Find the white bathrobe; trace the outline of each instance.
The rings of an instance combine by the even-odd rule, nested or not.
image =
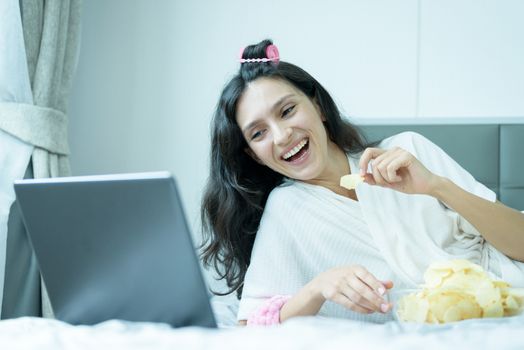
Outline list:
[[[408,195],[392,190],[360,183],[357,189],[358,202],[339,195],[323,187],[295,181],[288,181],[272,191],[268,199],[253,248],[250,265],[246,274],[237,319],[245,319],[268,298],[277,294],[294,294],[318,274],[333,267],[356,264],[362,265],[380,280],[394,280],[395,288],[414,287],[423,282],[423,273],[431,262],[457,258],[467,259],[484,267],[494,277],[503,279],[515,286],[524,286],[524,264],[508,258],[483,239],[476,229],[455,212],[432,197],[423,195]],[[490,201],[496,201],[496,194],[477,181],[438,147],[422,136],[410,131],[385,139],[379,146],[386,149],[398,146],[412,153],[432,172],[450,179],[466,190]],[[383,322],[391,318],[391,314],[384,315],[379,313],[365,315],[350,311],[328,300],[320,310],[319,315],[377,322]],[[352,173],[358,173],[358,158],[348,157]]]

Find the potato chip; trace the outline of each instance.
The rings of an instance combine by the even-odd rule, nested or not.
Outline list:
[[[478,289],[471,290],[471,293],[475,295],[477,301],[482,308],[486,307],[492,304],[501,302],[501,295],[499,289],[494,287],[492,288],[487,288],[481,287]]]
[[[519,304],[513,296],[509,295],[505,298],[503,304],[506,309],[518,309],[520,308]]]
[[[429,305],[428,301],[421,296],[416,294],[409,294],[399,301],[399,307],[398,311],[399,317],[403,320],[408,321],[423,322],[426,320],[429,309]]]
[[[511,316],[519,314],[524,308],[524,289],[512,288],[502,288],[501,291],[502,301],[502,305],[504,309],[504,316]]]
[[[504,313],[504,309],[500,300],[493,303],[484,306],[483,309],[483,317],[486,318],[490,317],[493,318],[498,318],[503,317]]]
[[[434,316],[439,322],[443,322],[445,312],[461,299],[456,296],[445,292],[438,292],[428,295],[428,300],[430,307],[431,312]]]
[[[501,288],[502,289],[510,287],[510,286],[507,282],[501,281],[493,281],[493,285],[498,288]]]
[[[461,312],[461,316],[460,320],[468,319],[473,318],[480,318],[482,315],[482,310],[473,298],[468,298],[461,300],[457,305]]]
[[[491,279],[481,266],[472,263],[466,260],[451,260],[431,264],[423,275],[425,283],[421,291],[404,296],[399,302],[397,314],[401,320],[408,321],[432,323],[445,323],[474,318],[497,317],[509,316],[519,314],[524,308],[524,289],[510,288],[509,284],[503,281],[496,281]]]
[[[482,267],[467,260],[463,259],[454,259],[456,260],[443,261],[434,263],[430,265],[428,269],[436,270],[440,270],[444,269],[445,270],[449,269],[456,272],[463,270],[473,270],[481,273],[485,273]]]
[[[456,306],[451,306],[445,310],[442,320],[442,323],[459,321],[463,319],[461,309]]]
[[[363,182],[364,181],[364,177],[358,174],[348,174],[350,175],[345,175],[340,178],[340,186],[350,190],[352,190],[356,188],[358,184]]]
[[[424,275],[425,285],[429,288],[435,288],[440,286],[442,282],[443,279],[448,276],[452,273],[452,270],[436,270],[428,269]]]

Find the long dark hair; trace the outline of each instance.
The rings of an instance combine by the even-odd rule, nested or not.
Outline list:
[[[259,62],[242,64],[239,71],[223,89],[212,122],[210,174],[202,201],[201,216],[203,228],[203,242],[201,246],[201,256],[206,267],[213,266],[220,279],[225,279],[229,289],[226,293],[213,292],[218,295],[226,295],[236,291],[239,299],[241,295],[244,278],[248,267],[256,234],[267,199],[271,190],[283,182],[284,176],[254,161],[245,151],[248,146],[241,131],[236,122],[236,114],[237,104],[248,83],[262,77],[271,77],[289,82],[318,104],[322,114],[326,119],[324,124],[331,140],[345,151],[351,153],[359,153],[367,147],[365,141],[356,128],[343,119],[334,101],[322,85],[304,70],[290,63],[280,61],[263,63]],[[242,58],[265,58],[266,47],[273,43],[269,39],[245,48]]]

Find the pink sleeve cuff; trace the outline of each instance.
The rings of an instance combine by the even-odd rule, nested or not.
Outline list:
[[[291,297],[291,295],[277,295],[272,297],[266,301],[256,310],[250,315],[247,321],[247,326],[254,325],[271,325],[280,324],[280,310],[284,305]]]

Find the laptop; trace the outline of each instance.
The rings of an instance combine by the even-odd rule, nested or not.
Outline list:
[[[14,185],[17,198],[25,225],[39,265],[54,313],[56,318],[69,323],[90,325],[112,319],[142,322],[164,322],[174,327],[189,326],[217,327],[209,300],[208,290],[205,284],[184,213],[179,192],[173,176],[167,172],[18,180]]]

